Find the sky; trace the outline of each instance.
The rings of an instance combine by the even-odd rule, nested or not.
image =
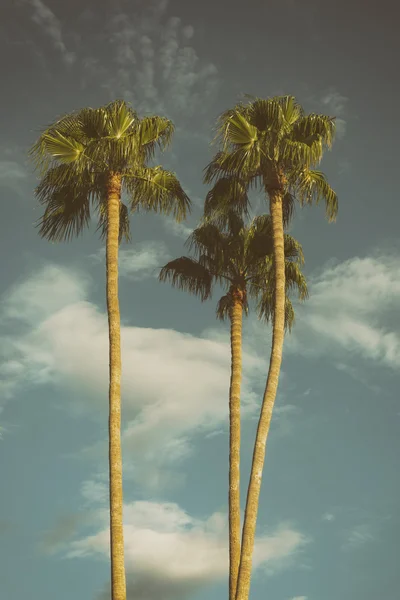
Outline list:
[[[270,0],[182,2],[177,0],[117,1],[3,0],[0,12],[1,115],[0,162],[0,477],[0,596],[9,600],[106,600],[109,596],[107,485],[107,388],[108,368],[104,249],[93,228],[69,244],[52,244],[40,239],[34,225],[41,213],[33,194],[37,180],[26,154],[42,128],[63,114],[85,106],[97,107],[121,97],[130,102],[140,114],[166,114],[177,126],[172,146],[159,161],[176,172],[193,203],[192,216],[180,226],[164,216],[140,214],[131,219],[132,243],[121,246],[120,268],[123,368],[122,375],[125,539],[128,600],[214,600],[227,595],[227,531],[229,328],[214,319],[218,293],[207,304],[157,281],[158,270],[169,259],[185,254],[184,241],[199,219],[207,188],[202,183],[202,171],[214,152],[210,145],[216,116],[248,94],[266,97],[276,94],[294,94],[307,110],[337,116],[337,140],[321,165],[340,199],[337,223],[326,222],[323,207],[297,208],[291,232],[303,245],[310,300],[296,308],[297,322],[285,345],[281,378],[268,444],[260,502],[251,593],[252,600],[369,600],[395,598],[400,584],[397,555],[400,532],[398,459],[400,448],[400,318],[400,247],[398,241],[398,115],[399,79],[394,77],[399,44],[393,3]],[[242,509],[244,504],[256,424],[269,361],[270,330],[251,314],[244,323],[243,429],[242,442]],[[254,212],[267,211],[265,199],[259,193],[252,197]]]

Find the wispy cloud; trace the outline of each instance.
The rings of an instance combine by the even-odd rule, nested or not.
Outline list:
[[[372,530],[370,524],[362,524],[358,525],[348,532],[345,542],[342,547],[343,550],[356,549],[361,547],[370,542],[374,541],[375,537]]]
[[[212,339],[206,334],[200,337],[172,330],[122,326],[121,331],[124,362],[122,381],[125,411],[125,417],[122,435],[125,455],[130,457],[127,474],[148,487],[157,488],[166,486],[177,465],[192,452],[191,437],[195,431],[207,433],[226,425],[228,412],[229,364],[230,358],[229,343]],[[22,386],[44,385],[48,383],[84,391],[84,401],[78,407],[97,418],[107,392],[108,338],[106,314],[87,300],[90,284],[87,275],[52,265],[48,265],[13,288],[2,301],[0,322],[5,328],[12,321],[19,326],[20,335],[3,335],[1,347],[8,349],[2,357],[1,374],[2,396],[12,397]],[[253,377],[265,368],[264,362],[246,345],[244,349],[243,412],[249,414],[257,408],[257,396],[253,389]],[[107,446],[105,439],[91,449],[92,457],[106,455]]]
[[[117,94],[129,101],[141,112],[153,112],[167,115],[174,119],[178,118],[180,122],[186,118],[200,115],[206,112],[210,102],[215,98],[219,84],[218,70],[214,64],[202,62],[191,42],[195,37],[195,30],[192,25],[183,23],[179,17],[167,15],[168,3],[163,0],[148,3],[142,10],[133,14],[126,12],[119,12],[112,17],[109,24],[109,35],[113,64],[105,76],[107,80],[103,85],[110,90],[113,97]],[[89,81],[91,74],[89,69],[87,75]]]
[[[27,177],[28,173],[24,165],[15,160],[0,159],[0,186],[9,188],[21,196],[24,192],[24,188],[23,183]]]
[[[124,249],[119,251],[119,273],[121,277],[136,281],[145,279],[149,277],[157,277],[160,269],[170,258],[168,251],[164,243],[153,241],[148,242],[138,243],[134,248]],[[94,261],[104,263],[105,261],[105,249],[103,246],[99,251],[90,256]]]
[[[330,522],[334,520],[335,520],[335,515],[333,513],[327,512],[322,516],[322,520]]]
[[[300,352],[311,354],[336,351],[338,362],[343,363],[343,351],[347,350],[372,361],[394,368],[400,367],[400,333],[392,314],[399,304],[400,298],[400,261],[398,256],[378,253],[372,256],[363,258],[353,258],[343,262],[329,265],[317,275],[310,277],[310,298],[297,314],[297,323],[292,335],[287,339],[286,348],[288,352]]]
[[[164,228],[167,233],[185,240],[190,236],[193,231],[194,230],[183,223],[179,223],[171,218],[162,216],[162,223]]]
[[[70,65],[74,63],[76,58],[74,53],[68,50],[64,41],[63,37],[61,24],[59,20],[50,8],[41,0],[24,0],[24,2],[30,6],[32,10],[32,19],[50,39],[55,49],[60,53],[65,64]]]

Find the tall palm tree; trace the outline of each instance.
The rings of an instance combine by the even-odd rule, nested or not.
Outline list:
[[[225,211],[225,215],[220,214],[220,224],[207,220],[194,230],[186,243],[195,251],[195,257],[182,257],[171,261],[162,268],[159,277],[160,281],[169,280],[173,285],[197,295],[204,301],[210,297],[217,282],[227,291],[217,303],[217,317],[222,320],[229,316],[230,323],[231,367],[229,397],[229,594],[230,600],[235,598],[240,557],[240,397],[242,371],[242,324],[243,312],[248,313],[248,297],[257,301],[258,316],[269,321],[274,313],[274,277],[272,221],[269,215],[257,216],[247,227],[241,216],[233,210]],[[285,235],[284,240],[286,282],[286,292],[296,287],[301,300],[307,298],[307,285],[299,267],[304,261],[301,245],[289,235]],[[235,183],[224,179],[207,196],[206,205],[218,196],[222,198],[225,193],[234,193]],[[285,326],[290,329],[295,318],[290,299],[286,295],[285,304]],[[243,186],[240,192],[245,193]]]
[[[86,108],[60,118],[43,131],[29,153],[42,177],[35,192],[45,211],[39,222],[41,236],[52,241],[70,240],[90,225],[92,211],[97,215],[98,228],[106,242],[106,285],[109,334],[109,467],[110,513],[111,581],[112,600],[126,600],[126,588],[124,559],[121,431],[121,394],[120,389],[121,373],[120,318],[118,294],[118,248],[122,237],[129,239],[128,206],[122,202],[121,195],[124,190],[129,198],[129,207],[133,212],[139,208],[173,214],[178,221],[184,218],[190,208],[190,202],[175,175],[157,166],[148,166],[157,148],[164,149],[172,139],[173,125],[168,119],[156,116],[139,119],[135,111],[123,101],[118,100],[96,109]]]
[[[331,147],[335,131],[335,118],[318,114],[307,114],[293,96],[279,96],[268,99],[251,98],[247,104],[241,103],[221,115],[218,122],[216,140],[220,141],[221,149],[206,169],[205,182],[210,183],[222,177],[231,177],[247,181],[250,186],[260,186],[269,204],[273,234],[273,252],[275,285],[272,347],[269,368],[255,442],[244,519],[236,600],[248,600],[260,489],[265,456],[266,443],[276,396],[281,365],[284,338],[285,304],[284,216],[283,209],[285,198],[289,204],[296,200],[302,205],[324,200],[329,221],[335,220],[338,204],[336,194],[329,185],[323,173],[316,169],[322,158],[325,149]]]

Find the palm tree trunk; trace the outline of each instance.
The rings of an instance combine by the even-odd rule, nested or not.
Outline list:
[[[126,590],[124,554],[123,519],[123,492],[122,469],[121,434],[121,355],[120,332],[120,317],[118,293],[118,263],[121,180],[120,175],[112,173],[109,179],[107,193],[107,230],[106,253],[107,306],[109,329],[109,482],[110,504],[110,543],[111,565],[111,600],[126,600]]]
[[[230,428],[229,451],[229,600],[235,600],[240,557],[240,429],[240,398],[242,371],[242,330],[243,294],[239,291],[232,291],[233,301],[230,311],[231,333],[231,371],[229,397],[229,416]]]
[[[260,491],[267,439],[275,400],[277,392],[282,356],[284,338],[285,276],[284,233],[282,215],[282,193],[278,190],[272,190],[270,194],[270,211],[273,229],[273,236],[275,271],[275,303],[273,325],[272,347],[268,375],[260,415],[253,454],[251,472],[247,496],[243,529],[241,553],[236,600],[248,600],[250,591],[252,562]]]

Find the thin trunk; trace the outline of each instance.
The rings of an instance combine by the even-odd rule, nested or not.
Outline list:
[[[239,565],[240,561],[240,437],[240,398],[242,371],[242,327],[243,305],[243,293],[239,291],[232,291],[233,301],[230,311],[231,333],[231,371],[229,397],[229,419],[230,427],[229,450],[229,600],[235,600]]]
[[[272,347],[268,375],[260,415],[253,454],[251,472],[247,496],[243,529],[241,553],[236,600],[248,600],[250,591],[252,562],[260,491],[267,439],[275,400],[277,392],[282,356],[284,337],[285,282],[284,234],[282,216],[282,196],[280,190],[273,190],[270,194],[270,211],[273,229],[273,238],[275,269],[275,311],[273,323]]]
[[[109,329],[109,482],[110,504],[110,543],[111,565],[111,600],[126,600],[126,590],[124,554],[123,519],[123,491],[122,468],[121,435],[121,355],[120,332],[120,317],[118,293],[118,263],[121,178],[119,174],[111,174],[108,184],[107,195],[107,230],[106,253],[107,305]]]

